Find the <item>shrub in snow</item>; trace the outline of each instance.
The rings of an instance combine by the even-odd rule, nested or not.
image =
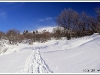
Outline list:
[[[9,41],[7,40],[2,39],[1,41],[0,39],[0,54],[5,53],[7,51],[9,43]]]

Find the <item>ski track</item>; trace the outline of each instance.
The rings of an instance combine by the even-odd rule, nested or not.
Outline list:
[[[50,70],[48,66],[42,58],[40,52],[38,48],[37,50],[33,50],[33,51],[29,57],[27,57],[24,68],[22,68],[24,69],[19,72],[21,73],[52,73],[54,72]]]
[[[30,49],[34,50],[39,49],[44,49],[48,47],[49,46],[40,46],[38,47],[27,47],[20,49],[20,51],[26,49]]]

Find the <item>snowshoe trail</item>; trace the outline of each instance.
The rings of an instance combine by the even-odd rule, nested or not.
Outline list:
[[[49,68],[48,66],[42,58],[40,54],[39,50],[33,50],[32,54],[27,58],[25,64],[24,69],[20,72],[23,73],[53,73]]]

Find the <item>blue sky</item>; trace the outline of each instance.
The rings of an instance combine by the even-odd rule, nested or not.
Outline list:
[[[81,11],[85,11],[89,14],[93,16],[95,16],[96,15],[94,11],[94,8],[100,7],[100,2],[94,2],[96,3],[92,2],[0,2],[0,31],[4,31],[5,32],[10,29],[17,29],[21,31],[26,30],[26,29],[29,30],[35,30],[35,29],[47,26],[56,26],[56,18],[61,12],[65,7],[66,9],[70,8],[79,12],[80,13]]]

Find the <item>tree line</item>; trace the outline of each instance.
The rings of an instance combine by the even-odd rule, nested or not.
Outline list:
[[[33,42],[43,42],[41,43],[48,41],[46,40],[50,40],[52,36],[51,37],[52,34],[51,33],[46,31],[47,30],[43,30],[41,33],[36,30],[37,31],[29,32],[28,30],[24,30],[23,33],[20,33],[20,31],[15,29],[10,29],[12,30],[9,30],[5,33],[1,31],[0,32],[0,41],[2,39],[9,40],[9,44],[13,44],[12,45],[23,42],[26,43],[33,44]]]
[[[57,18],[56,23],[57,21],[57,25],[64,28],[64,33],[63,33],[66,38],[67,36],[67,39],[70,39],[72,37],[80,37],[84,36],[91,35],[94,33],[100,33],[100,9],[98,8],[95,9],[96,15],[96,17],[95,18],[89,15],[85,12],[83,11],[80,13],[78,13],[78,12],[74,10],[69,8],[70,9],[64,9]]]
[[[75,38],[81,37],[89,35],[92,35],[94,33],[100,33],[100,9],[98,8],[95,9],[96,15],[96,17],[95,18],[89,15],[85,12],[83,11],[80,13],[79,13],[76,11],[70,8],[68,9],[64,9],[56,19],[56,22],[58,26],[55,28],[54,28],[52,32],[49,32],[45,30],[41,31],[43,32],[38,32],[37,30],[30,33],[28,30],[24,30],[23,33],[20,33],[20,31],[15,29],[11,29],[4,33],[3,31],[0,31],[0,39],[2,39],[9,40],[9,44],[15,44],[19,43],[24,42],[31,44],[33,44],[35,42],[43,42],[41,43],[48,41],[46,40],[51,40],[51,38],[60,39],[63,37],[66,37],[68,40],[74,37]]]

